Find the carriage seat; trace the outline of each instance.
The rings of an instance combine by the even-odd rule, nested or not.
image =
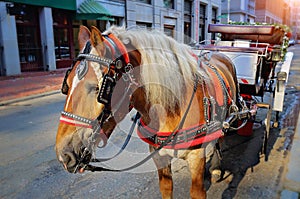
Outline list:
[[[216,24],[209,24],[208,28],[208,32],[211,33],[218,33],[234,35],[238,34],[239,35],[272,35],[274,31],[275,27],[270,25],[266,25],[262,26],[261,24],[260,26],[254,25],[250,25],[244,26],[240,25]]]

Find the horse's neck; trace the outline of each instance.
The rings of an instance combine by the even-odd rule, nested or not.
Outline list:
[[[142,114],[142,118],[146,125],[159,130],[169,132],[175,130],[182,121],[183,115],[187,114],[184,122],[183,128],[202,123],[204,123],[203,98],[204,96],[202,89],[198,88],[192,101],[191,107],[187,110],[188,105],[191,99],[193,92],[193,87],[186,91],[186,101],[185,106],[181,107],[176,107],[179,109],[175,111],[169,111],[164,109],[158,105],[150,105],[142,86],[134,91],[131,97],[131,102],[134,108]],[[130,44],[126,45],[130,59],[131,64],[132,64],[134,69],[133,74],[134,78],[139,82],[140,74],[141,54]]]
[[[138,88],[133,94],[131,98],[132,105],[136,110],[142,114],[142,119],[144,123],[148,126],[161,132],[171,132],[178,129],[181,122],[182,124],[181,129],[188,128],[192,126],[205,124],[204,109],[203,100],[204,96],[203,91],[203,87],[204,86],[200,85],[196,92],[191,104],[191,106],[188,110],[188,104],[191,98],[192,92],[189,92],[187,95],[186,105],[180,108],[180,110],[176,111],[177,114],[172,113],[167,111],[162,107],[158,104],[154,105],[149,104],[143,89],[142,87]],[[184,116],[186,113],[186,117]]]

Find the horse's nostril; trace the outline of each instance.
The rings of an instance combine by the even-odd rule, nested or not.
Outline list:
[[[62,162],[66,168],[68,170],[75,166],[77,161],[76,160],[75,154],[74,154],[71,152],[64,152],[62,156],[61,155]]]

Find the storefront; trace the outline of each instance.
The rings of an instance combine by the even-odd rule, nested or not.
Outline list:
[[[21,69],[21,72],[32,71],[36,71],[43,70],[42,62],[41,49],[40,31],[39,22],[38,7],[29,5],[18,4],[14,4],[14,8],[10,10],[10,14],[14,14],[15,16],[17,30],[17,34],[19,53]]]
[[[78,2],[74,0],[8,0],[4,2],[0,1],[0,10],[6,17],[0,23],[0,51],[1,55],[0,64],[0,75],[12,75],[19,74],[23,72],[53,70],[70,67],[72,61],[79,52],[77,38],[80,25],[86,25],[88,26],[95,25],[99,27],[103,30],[114,21],[118,22],[122,19],[116,18],[112,18],[110,13],[97,1],[93,0],[86,0]],[[14,59],[11,59],[11,55],[14,55]]]
[[[3,65],[1,69],[1,75],[10,75],[17,74],[22,72],[35,71],[56,70],[54,69],[70,66],[71,61],[74,57],[74,49],[72,49],[73,43],[72,19],[75,15],[77,10],[76,1],[70,0],[61,1],[57,0],[8,0],[4,2],[0,2],[1,12],[5,11],[7,16],[1,23],[2,29],[3,53]],[[7,26],[11,27],[10,35],[3,34],[7,30]],[[17,45],[16,51],[9,47],[13,43]],[[10,61],[9,57],[10,54],[14,54],[15,59]]]
[[[73,32],[72,17],[71,19],[72,13],[66,11],[62,13],[60,9],[52,9],[53,21],[54,40],[55,52],[56,66],[57,69],[61,68],[65,68],[71,65],[73,59],[74,59],[75,55]]]

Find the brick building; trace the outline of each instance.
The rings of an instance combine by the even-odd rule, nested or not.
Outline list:
[[[290,0],[291,6],[291,25],[293,32],[293,39],[299,40],[298,41],[299,43],[300,39],[300,1],[298,0]]]
[[[286,10],[287,9],[286,4],[284,0],[257,0],[256,3],[255,8],[256,6],[255,13],[256,17],[255,21],[258,22],[273,23],[277,23],[281,24],[284,22],[284,18]]]

